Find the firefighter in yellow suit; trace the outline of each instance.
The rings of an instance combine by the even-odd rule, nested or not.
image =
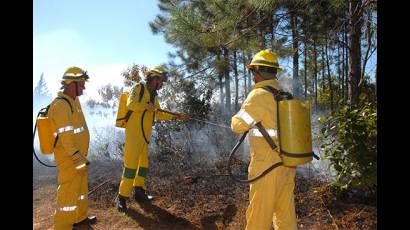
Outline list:
[[[138,202],[149,202],[149,198],[146,193],[145,178],[147,174],[148,166],[148,146],[152,130],[153,119],[166,121],[174,119],[186,120],[188,117],[184,112],[177,115],[173,115],[156,110],[161,108],[157,96],[157,92],[167,80],[167,71],[159,65],[145,72],[146,80],[146,84],[140,83],[133,86],[130,92],[127,102],[127,110],[133,111],[126,125],[125,132],[124,165],[122,178],[119,189],[119,194],[117,200],[117,207],[118,211],[123,212],[127,211],[126,201],[130,196],[134,186],[134,199]]]
[[[88,162],[86,158],[88,153],[90,136],[78,97],[83,94],[85,87],[85,81],[89,78],[86,72],[77,67],[70,67],[65,71],[62,81],[62,91],[58,92],[58,97],[54,99],[49,108],[48,113],[49,120],[55,131],[54,134],[56,138],[54,154],[58,174],[57,207],[54,216],[54,229],[73,229],[73,227],[85,224],[92,224],[96,222],[96,216],[88,216],[88,187],[87,168]]]
[[[276,104],[271,93],[263,89],[264,86],[270,86],[279,90],[283,89],[276,80],[276,73],[281,70],[279,67],[277,58],[275,54],[268,50],[262,50],[255,55],[248,67],[252,72],[255,83],[252,87],[252,90],[247,97],[238,113],[232,117],[231,126],[232,130],[236,133],[243,133],[249,130],[250,151],[251,159],[248,171],[248,179],[253,178],[268,168],[272,165],[281,161],[278,152],[273,151],[260,132],[254,125],[259,122],[264,126],[273,139],[277,144],[277,117]],[[280,166],[250,185],[249,198],[249,205],[246,212],[247,230],[270,230],[273,224],[275,230],[290,230],[297,229],[297,224],[293,193],[295,185],[294,181],[296,172],[296,168]]]

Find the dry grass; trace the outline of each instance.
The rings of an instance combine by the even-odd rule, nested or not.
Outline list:
[[[90,214],[97,215],[98,223],[87,229],[145,229],[149,230],[168,229],[245,229],[245,214],[248,203],[248,186],[234,183],[228,178],[223,176],[215,177],[209,175],[223,173],[224,167],[216,167],[217,162],[209,163],[201,162],[191,163],[186,158],[176,159],[172,156],[161,156],[161,158],[153,157],[147,182],[148,191],[155,197],[152,204],[142,206],[133,201],[128,202],[129,210],[127,214],[120,213],[116,210],[114,199],[117,193],[122,169],[122,162],[95,162],[90,170],[90,190],[110,177],[111,181],[94,192],[90,197]],[[303,179],[298,176],[295,195],[299,229],[377,229],[377,207],[346,201],[338,201],[324,182]],[[52,227],[52,217],[54,209],[56,186],[55,176],[41,173],[37,170],[37,177],[32,180],[37,184],[33,188],[33,229],[47,229]]]
[[[42,229],[47,229],[53,226],[53,215],[55,207],[55,194],[57,187],[53,184],[49,184],[51,185],[46,185],[33,191],[33,229],[39,230]]]

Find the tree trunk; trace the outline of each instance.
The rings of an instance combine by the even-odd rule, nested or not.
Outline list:
[[[264,50],[266,46],[265,45],[265,32],[264,28],[265,22],[267,20],[264,20],[259,24],[258,29],[259,45],[259,49],[262,50]],[[262,11],[260,11],[259,15],[259,19],[260,21],[263,17],[264,16]]]
[[[375,97],[377,101],[377,65],[376,63],[375,77]]]
[[[366,65],[369,58],[369,53],[371,49],[372,45],[372,41],[371,40],[373,32],[372,33],[371,26],[372,22],[371,11],[367,11],[366,31],[367,43],[367,48],[365,54],[363,58],[363,66],[361,72],[361,76],[358,87],[362,88],[361,87],[365,80],[365,75]]]
[[[337,44],[337,68],[338,80],[337,93],[336,91],[337,98],[337,102],[341,97],[341,88],[342,84],[341,75],[341,63],[340,56],[341,58],[340,51],[340,45]]]
[[[316,39],[314,39],[313,42],[314,60],[314,75],[315,95],[315,107],[316,113],[318,110],[318,81],[317,74],[318,76],[317,65],[317,52],[316,43]]]
[[[230,73],[229,66],[229,51],[227,48],[223,48],[223,52],[225,64],[224,74],[225,78],[225,85],[226,101],[225,105],[228,114],[231,114],[231,99],[230,86],[230,82],[229,71]]]
[[[247,79],[247,75],[246,62],[245,54],[244,51],[242,57],[243,67],[244,83],[244,93],[245,99],[248,93]]]
[[[219,83],[220,99],[220,105],[222,109],[224,104],[224,99],[223,84],[223,75],[221,71],[219,74],[218,72]]]
[[[233,51],[234,60],[233,64],[235,84],[235,111],[237,111],[239,107],[238,102],[239,92],[239,82],[238,78],[237,63],[237,50]]]
[[[251,84],[252,86],[252,74],[250,70],[248,70],[248,91],[249,93],[252,89]],[[248,60],[250,63],[251,58],[250,54],[249,56],[248,54]]]
[[[299,58],[298,49],[298,41],[297,20],[297,16],[294,14],[292,14],[291,17],[292,41],[292,45],[293,51],[292,49],[293,57],[293,85],[292,83],[293,90],[293,94],[296,98],[300,98],[299,81],[299,77],[298,73],[299,69],[298,56]]]
[[[307,81],[307,46],[306,48],[307,44],[306,40],[305,39],[304,46],[304,76],[305,86],[304,95],[304,99],[307,100],[307,90],[308,86]]]
[[[333,99],[332,82],[330,68],[329,60],[328,45],[328,41],[326,37],[325,44],[326,61],[328,76],[327,74],[328,82],[329,91],[330,101],[330,107],[332,113],[333,111]]]
[[[321,80],[322,86],[322,95],[321,93],[322,97],[324,93],[326,88],[325,85],[325,63],[324,50],[324,46],[322,46],[321,49],[322,49],[321,52],[321,64],[322,76]]]
[[[349,100],[348,99],[349,85],[350,80],[349,69],[350,65],[349,64],[349,56],[350,50],[348,45],[345,45],[345,101]],[[346,44],[348,44],[348,36],[347,27],[346,25],[346,30],[344,35],[345,43]]]
[[[341,93],[340,97],[344,99],[345,92],[345,46],[346,45],[342,44],[342,61],[341,59],[342,63],[341,72],[342,76],[341,85]],[[342,100],[344,101],[346,100]],[[343,34],[342,35],[343,37]]]
[[[268,23],[267,24],[269,33],[271,36],[270,46],[273,52],[275,50],[274,47],[274,37],[275,39],[273,28],[274,23],[273,18],[273,12],[271,11],[268,12],[267,21]]]
[[[362,20],[360,12],[361,5],[361,0],[349,0],[349,12],[351,16],[349,21],[350,31],[350,75],[350,88],[349,99],[353,105],[357,105],[359,100],[359,96],[360,90],[359,84],[361,75],[361,34]]]
[[[218,77],[219,83],[220,99],[220,104],[222,110],[224,103],[223,83],[223,75],[222,70],[218,70]],[[218,52],[217,58],[219,62],[220,59],[220,54]]]

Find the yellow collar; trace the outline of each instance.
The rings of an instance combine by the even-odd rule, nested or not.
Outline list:
[[[276,89],[278,90],[282,90],[282,88],[278,82],[276,80],[272,79],[273,80],[265,80],[252,85],[252,89],[261,88],[265,86],[271,86]]]
[[[65,94],[61,91],[59,91],[58,94],[59,97],[62,97],[68,99],[73,106],[75,104],[75,100],[73,99],[69,96]]]

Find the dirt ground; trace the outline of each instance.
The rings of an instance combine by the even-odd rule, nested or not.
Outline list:
[[[237,184],[226,176],[211,176],[215,174],[221,174],[217,167],[211,168],[203,164],[190,165],[183,161],[178,164],[170,165],[167,160],[162,158],[164,165],[167,161],[166,168],[159,158],[158,164],[152,166],[148,175],[147,184],[148,190],[154,199],[151,205],[140,205],[131,199],[128,203],[129,209],[126,214],[120,213],[115,208],[115,197],[117,193],[122,169],[121,162],[95,162],[90,169],[90,177],[89,181],[90,191],[105,182],[102,186],[89,195],[90,205],[90,214],[97,216],[98,220],[97,224],[90,227],[85,227],[81,229],[144,229],[148,230],[167,229],[244,229],[246,224],[245,214],[248,203],[248,186],[243,184]],[[377,229],[377,207],[373,204],[366,204],[366,202],[350,202],[346,200],[336,200],[326,183],[297,176],[296,183],[295,197],[298,221],[298,229]],[[55,206],[56,180],[55,169],[43,169],[35,165],[33,169],[33,229],[52,229],[53,214]]]

